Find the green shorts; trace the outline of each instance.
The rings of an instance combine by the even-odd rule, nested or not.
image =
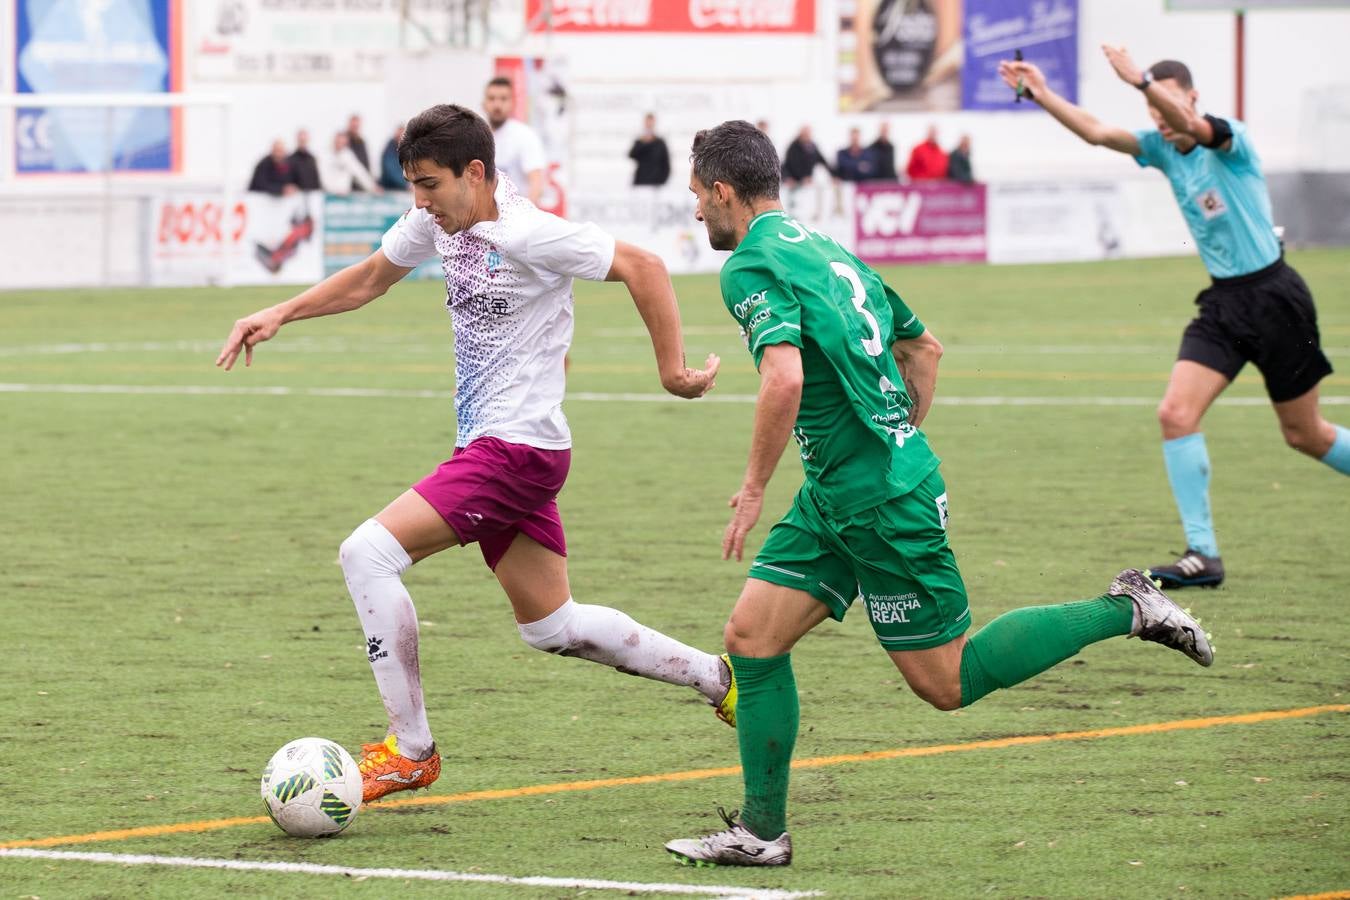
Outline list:
[[[806,591],[826,605],[834,619],[841,621],[856,597],[862,595],[873,630],[887,651],[924,649],[946,644],[969,629],[970,615],[967,594],[954,556],[947,541],[947,497],[942,477],[937,469],[912,492],[836,522],[820,510],[807,484],[801,487],[788,513],[772,529],[750,568],[749,578]]]

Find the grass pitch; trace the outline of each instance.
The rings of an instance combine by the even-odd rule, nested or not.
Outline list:
[[[341,539],[449,453],[454,439],[449,325],[436,283],[407,284],[359,313],[291,325],[258,352],[251,370],[214,371],[214,353],[236,317],[289,295],[285,289],[15,293],[0,296],[0,587],[8,639],[0,664],[7,700],[0,722],[0,843],[261,815],[257,773],[278,745],[314,733],[353,747],[382,735],[383,715],[335,557]],[[50,849],[824,892],[830,897],[1267,897],[1350,889],[1350,715],[1333,709],[1298,718],[824,764],[795,772],[789,817],[798,856],[787,871],[679,869],[660,851],[663,841],[715,829],[714,807],[740,802],[735,775],[495,797],[472,793],[736,766],[735,737],[691,694],[528,650],[517,638],[508,605],[472,547],[422,562],[406,577],[423,622],[422,662],[431,716],[446,768],[428,798],[462,795],[456,802],[370,807],[335,841],[289,840],[267,822],[82,842],[56,841]],[[1153,412],[1203,272],[1197,260],[1175,259],[1064,266],[909,268],[885,273],[947,347],[928,430],[950,486],[952,539],[972,596],[976,628],[1011,607],[1095,596],[1122,566],[1158,563],[1183,546],[1161,460]],[[909,694],[858,612],[807,637],[793,656],[803,703],[799,760],[1349,703],[1350,481],[1284,448],[1256,373],[1247,371],[1207,418],[1215,512],[1229,584],[1183,597],[1212,627],[1218,658],[1209,671],[1159,647],[1120,640],[1096,645],[1048,674],[957,713],[937,713]],[[720,534],[745,461],[756,376],[709,277],[677,279],[691,360],[715,350],[725,359],[716,394],[704,402],[643,402],[614,395],[659,393],[648,340],[621,288],[580,283],[568,412],[577,448],[562,501],[575,597],[616,607],[691,643],[714,649],[746,566],[718,560]],[[0,856],[3,896],[354,896],[573,897],[586,888],[169,868]],[[1339,371],[1322,383],[1329,418],[1350,426],[1350,252],[1294,254],[1318,301],[1325,347]],[[778,471],[754,547],[801,480],[791,452]]]

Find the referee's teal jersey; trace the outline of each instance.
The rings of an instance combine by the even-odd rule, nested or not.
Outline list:
[[[1197,145],[1183,155],[1155,129],[1135,132],[1141,150],[1135,161],[1142,167],[1155,166],[1166,175],[1205,265],[1212,278],[1227,278],[1249,274],[1273,264],[1280,256],[1280,244],[1273,230],[1271,206],[1266,182],[1245,125],[1239,121],[1227,120],[1233,132],[1229,150],[1212,149]]]

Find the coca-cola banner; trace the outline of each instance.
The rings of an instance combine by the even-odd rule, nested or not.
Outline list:
[[[855,253],[867,263],[884,264],[942,262],[984,262],[986,258],[986,185],[935,181],[910,184],[863,183],[858,185],[854,208],[855,232]]]
[[[728,33],[767,32],[811,34],[815,32],[815,0],[526,0],[527,27],[529,31],[695,33]]]

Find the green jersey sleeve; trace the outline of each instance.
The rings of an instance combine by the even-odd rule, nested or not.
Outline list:
[[[892,311],[893,329],[891,339],[891,343],[902,340],[909,340],[919,337],[925,330],[925,326],[891,287],[883,282],[884,293]]]
[[[724,266],[721,275],[721,288],[725,305],[739,325],[755,364],[759,366],[764,348],[770,344],[787,343],[802,348],[800,304],[796,296],[775,273],[770,261],[761,254],[746,254],[746,259],[734,259]]]

